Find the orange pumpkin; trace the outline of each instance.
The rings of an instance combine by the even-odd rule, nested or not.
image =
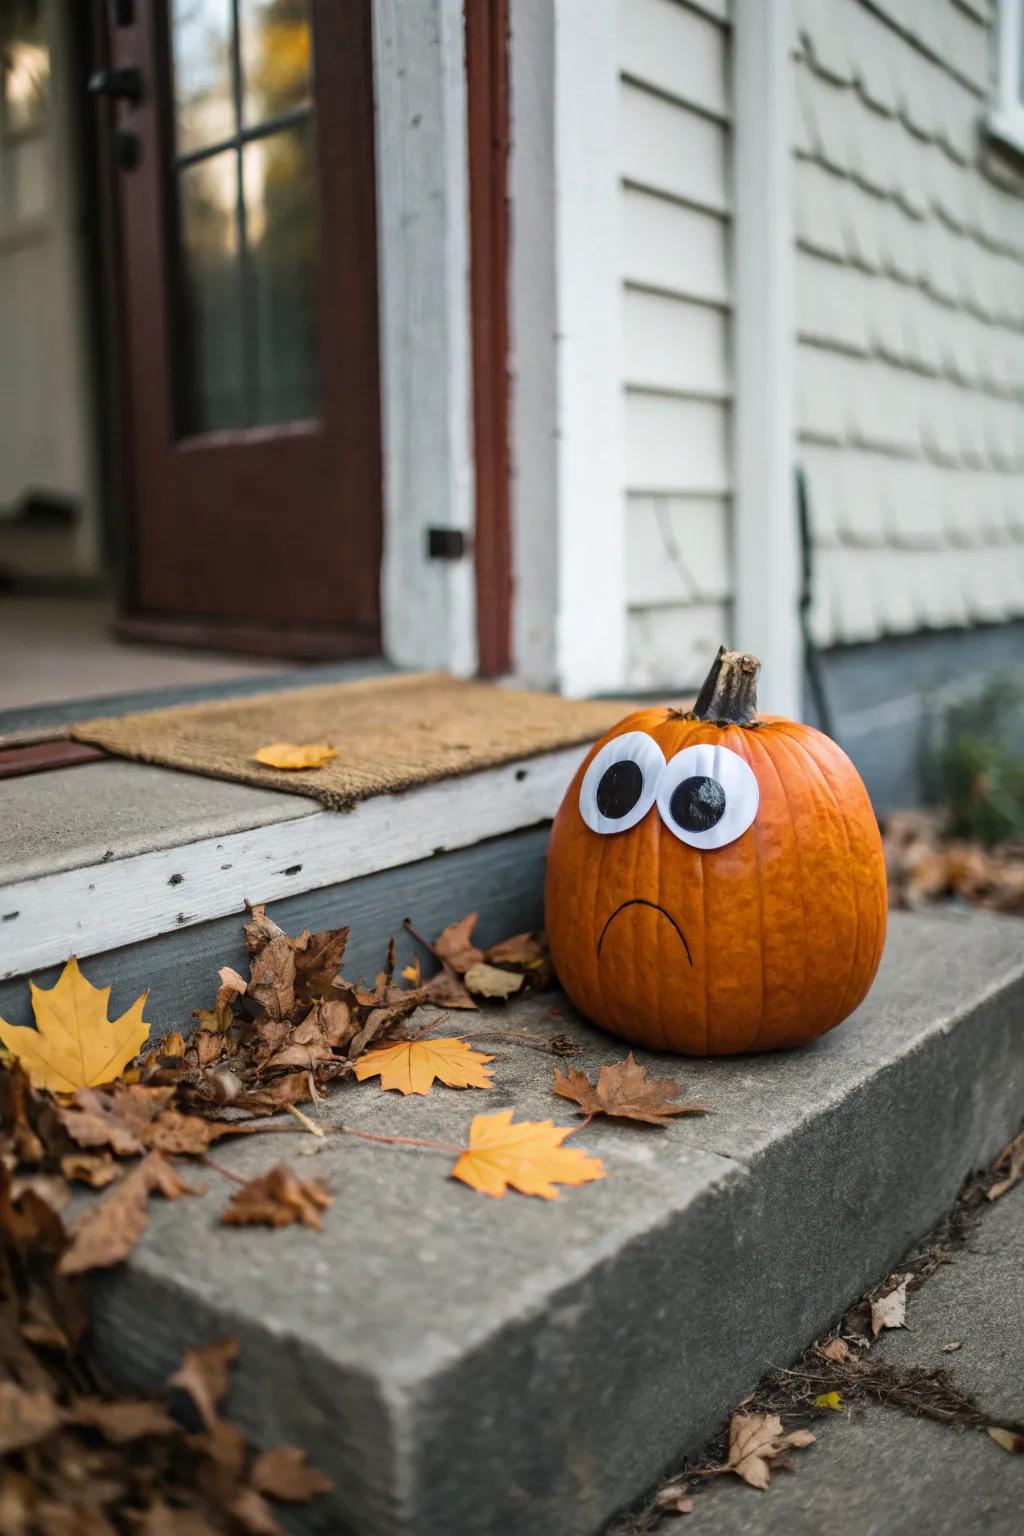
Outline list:
[[[865,997],[879,966],[886,928],[886,878],[880,834],[866,789],[853,765],[837,745],[813,728],[778,717],[756,716],[757,659],[722,649],[692,710],[645,708],[625,718],[591,751],[575,777],[554,821],[548,857],[545,917],[552,956],[562,987],[582,1014],[632,1043],[690,1054],[726,1054],[799,1045],[838,1025]]]

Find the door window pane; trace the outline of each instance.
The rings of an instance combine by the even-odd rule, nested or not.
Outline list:
[[[251,281],[248,285],[245,322],[254,335],[256,375],[254,418],[259,425],[298,420],[315,415],[318,392],[318,374],[315,332],[315,214],[311,124],[307,122],[246,144],[243,150],[246,230]]]
[[[229,150],[185,167],[179,173],[179,206],[183,337],[179,373],[179,411],[182,429],[188,433],[236,428],[246,424],[245,383],[241,321],[236,151]]]
[[[308,0],[239,0],[240,47],[243,82],[243,120],[246,126],[254,126],[308,103],[312,96],[311,65],[312,42]]]
[[[232,67],[232,0],[171,0],[171,32],[173,61],[176,149],[180,156],[231,138],[236,128]]]
[[[50,52],[45,30],[41,0],[0,0],[0,123],[6,136],[14,137],[39,131],[44,125],[50,86]]]

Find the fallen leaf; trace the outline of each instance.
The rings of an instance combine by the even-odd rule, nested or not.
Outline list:
[[[899,1328],[904,1327],[907,1302],[907,1285],[909,1277],[905,1277],[898,1286],[880,1298],[871,1302],[871,1333],[875,1338],[884,1329]]]
[[[505,999],[522,988],[525,980],[523,973],[501,969],[482,961],[472,965],[465,971],[463,979],[468,990],[475,995],[491,998],[500,998]]]
[[[997,1161],[1001,1163],[1005,1161],[1008,1165],[1006,1176],[999,1180],[988,1189],[986,1197],[988,1201],[995,1201],[1016,1185],[1024,1174],[1024,1132],[1021,1132],[1004,1150]]]
[[[290,940],[282,934],[271,940],[261,949],[252,962],[250,980],[247,986],[247,993],[272,1021],[282,1021],[291,1010],[295,1000],[295,981],[296,969],[295,956]]]
[[[487,962],[495,966],[506,965],[520,966],[531,968],[541,965],[547,959],[547,951],[543,935],[531,933],[522,933],[500,942],[487,950],[484,956]]]
[[[647,1078],[646,1069],[635,1062],[631,1051],[623,1061],[601,1068],[595,1085],[580,1071],[571,1068],[565,1076],[556,1068],[552,1086],[555,1093],[576,1102],[586,1115],[602,1114],[610,1117],[627,1118],[663,1127],[671,1115],[708,1112],[712,1107],[702,1100],[680,1105],[673,1102],[684,1092],[682,1083],[668,1077]]]
[[[257,1457],[251,1469],[250,1482],[254,1489],[275,1499],[288,1502],[305,1502],[320,1494],[330,1492],[335,1485],[315,1468],[309,1465],[304,1451],[293,1446],[283,1445],[264,1452]]]
[[[676,1483],[667,1485],[659,1490],[654,1501],[654,1507],[659,1513],[682,1515],[692,1513],[694,1506],[693,1500],[688,1495],[685,1490],[685,1484]]]
[[[433,950],[439,960],[448,964],[459,974],[463,974],[473,966],[484,961],[484,953],[472,943],[471,936],[478,919],[475,912],[445,928],[434,943]]]
[[[337,757],[337,751],[327,743],[314,743],[296,744],[285,742],[275,742],[259,748],[253,755],[253,760],[263,765],[284,770],[301,770],[318,768]]]
[[[186,1185],[159,1152],[149,1152],[102,1200],[87,1209],[75,1229],[69,1246],[57,1266],[57,1273],[67,1276],[116,1265],[127,1256],[148,1224],[148,1203],[151,1193],[158,1192],[170,1200],[199,1192]]]
[[[145,1437],[172,1435],[180,1432],[181,1427],[163,1404],[145,1399],[127,1399],[111,1400],[98,1398],[77,1399],[69,1413],[72,1422],[95,1429],[113,1444],[125,1444]]]
[[[837,1390],[815,1395],[815,1407],[840,1412],[844,1409],[841,1395]]]
[[[295,994],[305,1002],[325,997],[339,974],[350,930],[347,926],[334,930],[327,930],[311,933],[306,929],[292,943],[295,962]]]
[[[269,917],[263,904],[258,904],[250,908],[250,920],[243,925],[246,947],[250,953],[258,953],[270,940],[283,934],[283,930]]]
[[[816,1346],[816,1352],[823,1357],[836,1362],[847,1362],[851,1357],[851,1351],[843,1338],[835,1337],[828,1340],[823,1344]]]
[[[562,1144],[573,1128],[555,1126],[552,1121],[512,1123],[513,1110],[507,1109],[491,1115],[477,1115],[471,1123],[468,1148],[462,1153],[451,1171],[452,1175],[481,1192],[500,1199],[510,1186],[524,1194],[550,1199],[557,1198],[556,1183],[575,1185],[606,1177],[602,1161],[578,1148],[566,1148]]]
[[[284,1536],[283,1528],[276,1519],[271,1508],[261,1494],[252,1488],[242,1488],[228,1504],[229,1512],[244,1529],[248,1536]]]
[[[53,988],[44,990],[29,982],[36,1027],[13,1026],[0,1019],[0,1041],[18,1058],[34,1086],[60,1092],[106,1083],[117,1078],[146,1042],[150,1027],[141,1015],[148,993],[143,993],[119,1019],[112,1021],[106,1016],[110,987],[95,988],[81,972],[74,957],[70,958]]]
[[[455,1038],[413,1040],[373,1046],[353,1063],[355,1075],[359,1082],[380,1073],[380,1090],[396,1090],[406,1095],[427,1093],[435,1080],[456,1088],[472,1087],[485,1089],[492,1086],[490,1070],[485,1064],[494,1058],[477,1052],[463,1040]]]
[[[82,1152],[67,1153],[60,1158],[61,1171],[67,1179],[86,1184],[93,1188],[104,1187],[118,1177],[121,1168],[107,1150],[98,1153]]]
[[[37,1444],[51,1435],[60,1427],[63,1417],[61,1410],[51,1395],[44,1391],[27,1391],[11,1380],[0,1381],[0,1456]]]
[[[942,1345],[942,1352],[951,1353],[959,1351],[962,1347],[962,1341],[952,1341]]]
[[[414,988],[418,988],[422,983],[422,975],[420,959],[416,954],[411,962],[404,967],[401,972],[402,978],[411,984]]]
[[[277,1228],[299,1222],[318,1231],[322,1226],[321,1212],[333,1203],[333,1198],[319,1180],[300,1180],[286,1164],[280,1164],[265,1174],[252,1179],[236,1193],[221,1215],[221,1225],[263,1225]]]
[[[988,1426],[987,1431],[991,1438],[1006,1451],[1013,1453],[1024,1453],[1024,1433],[1008,1430],[1004,1428]]]
[[[209,1428],[217,1419],[217,1412],[227,1393],[231,1368],[238,1356],[239,1346],[235,1338],[228,1337],[205,1346],[187,1349],[177,1370],[167,1379],[166,1387],[180,1389],[190,1397],[204,1424]]]
[[[815,1442],[816,1437],[811,1431],[803,1429],[784,1434],[780,1417],[776,1415],[756,1415],[735,1414],[730,1421],[728,1467],[752,1487],[762,1490],[769,1486],[771,1469],[788,1449],[807,1446]]]

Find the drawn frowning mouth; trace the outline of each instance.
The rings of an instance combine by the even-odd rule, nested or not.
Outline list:
[[[601,950],[604,939],[611,924],[618,915],[631,906],[642,906],[652,908],[661,914],[673,927],[684,946],[689,964],[693,965],[692,957],[686,937],[676,921],[668,911],[658,903],[640,898],[633,898],[622,903],[613,912],[606,921],[602,929],[597,945],[597,955],[600,959]]]

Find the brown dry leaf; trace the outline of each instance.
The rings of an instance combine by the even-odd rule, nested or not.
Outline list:
[[[83,1152],[67,1153],[61,1157],[60,1164],[62,1173],[69,1180],[84,1183],[95,1189],[104,1187],[118,1177],[120,1168],[108,1150],[97,1153]]]
[[[654,1508],[661,1514],[687,1515],[693,1512],[694,1502],[686,1492],[685,1484],[676,1483],[666,1485],[659,1490],[654,1502]]]
[[[842,1338],[835,1337],[828,1340],[823,1344],[816,1345],[816,1352],[825,1358],[836,1362],[843,1363],[849,1361],[851,1357],[851,1352],[848,1345]]]
[[[282,935],[283,931],[266,913],[265,905],[259,904],[250,907],[250,920],[242,926],[247,949],[252,954],[258,953],[270,940]]]
[[[264,945],[252,962],[250,980],[247,987],[247,995],[274,1021],[284,1020],[294,1006],[296,965],[292,942],[282,933]]]
[[[671,1115],[709,1112],[712,1106],[702,1100],[679,1105],[672,1102],[684,1092],[682,1083],[668,1077],[648,1078],[646,1069],[635,1062],[631,1051],[623,1061],[601,1068],[595,1085],[580,1071],[570,1068],[565,1076],[556,1068],[552,1085],[554,1093],[578,1103],[583,1114],[626,1118],[664,1127]]]
[[[256,1458],[250,1473],[250,1483],[256,1491],[281,1501],[292,1502],[305,1502],[320,1494],[330,1492],[335,1485],[315,1468],[309,1465],[304,1451],[293,1446],[283,1445],[264,1452]]]
[[[253,753],[253,760],[263,765],[284,770],[317,769],[338,756],[336,749],[325,743],[313,743],[297,744],[285,742],[275,742],[261,747]]]
[[[899,1285],[881,1297],[871,1302],[871,1333],[875,1338],[884,1329],[900,1328],[905,1326],[905,1320],[907,1301],[907,1284],[910,1276],[906,1276]]]
[[[0,1381],[0,1457],[20,1449],[37,1444],[51,1435],[61,1426],[63,1415],[55,1400],[47,1391],[26,1391],[11,1380]]]
[[[539,966],[547,960],[547,950],[543,934],[523,933],[510,937],[489,948],[485,953],[484,957],[487,962],[495,966],[512,965],[531,969]]]
[[[479,918],[474,911],[463,919],[446,927],[438,937],[433,948],[438,959],[451,966],[456,973],[462,975],[473,966],[484,961],[484,953],[472,943],[471,936]]]
[[[87,1210],[74,1231],[70,1245],[59,1261],[57,1273],[67,1276],[115,1265],[126,1257],[148,1224],[148,1200],[155,1190],[170,1200],[199,1192],[186,1185],[158,1151],[149,1153],[101,1200]]]
[[[769,1486],[771,1468],[786,1459],[785,1454],[788,1449],[807,1446],[815,1442],[816,1436],[806,1428],[783,1434],[781,1419],[776,1415],[734,1414],[730,1422],[728,1468],[754,1488],[764,1490]]]
[[[421,985],[412,996],[417,1002],[445,1009],[477,1009],[477,1004],[466,987],[463,980],[451,966],[444,964],[439,972]]]
[[[37,1027],[13,1026],[0,1019],[0,1040],[21,1063],[34,1086],[60,1092],[106,1083],[118,1077],[144,1045],[150,1029],[142,1014],[148,992],[139,997],[126,1012],[113,1022],[106,1016],[110,987],[95,988],[81,972],[74,957],[70,958],[53,988],[41,989],[30,981],[31,998]]]
[[[228,1337],[205,1346],[187,1349],[177,1370],[167,1379],[166,1387],[180,1389],[190,1397],[207,1429],[217,1421],[217,1411],[226,1396],[229,1384],[231,1368],[238,1356],[239,1346],[236,1338]]]
[[[1024,1132],[1022,1132],[1003,1150],[998,1160],[998,1164],[1007,1163],[1007,1172],[1005,1176],[990,1187],[986,1195],[988,1201],[995,1201],[1016,1185],[1024,1174]]]
[[[354,1062],[355,1077],[361,1082],[379,1073],[381,1090],[395,1090],[405,1095],[427,1093],[436,1079],[453,1088],[491,1088],[492,1084],[490,1071],[486,1065],[494,1057],[477,1052],[462,1039],[446,1038],[431,1040],[414,1040],[374,1046]]]
[[[952,1341],[945,1343],[942,1347],[942,1352],[947,1353],[951,1353],[958,1352],[963,1346],[961,1341]]]
[[[334,930],[327,930],[311,933],[306,929],[292,943],[295,961],[295,990],[298,997],[307,1002],[326,996],[339,974],[350,930],[347,926]]]
[[[1024,1452],[1024,1433],[999,1427],[988,1426],[987,1431],[991,1438],[1006,1451],[1017,1454]]]
[[[525,979],[524,973],[501,969],[482,961],[472,965],[465,971],[463,979],[469,991],[477,996],[506,999],[523,987]]]
[[[96,1397],[79,1398],[73,1405],[68,1416],[73,1423],[96,1429],[111,1443],[121,1445],[146,1437],[180,1434],[181,1427],[163,1404],[145,1399],[123,1399],[113,1400]]]
[[[333,1204],[333,1198],[319,1180],[300,1180],[286,1164],[279,1164],[267,1173],[253,1178],[237,1192],[221,1215],[221,1225],[263,1225],[277,1228],[300,1222],[316,1231],[322,1228],[321,1212]]]
[[[550,1121],[513,1123],[511,1108],[489,1115],[476,1115],[470,1127],[468,1149],[461,1154],[450,1174],[481,1192],[501,1199],[510,1186],[524,1194],[553,1199],[559,1196],[554,1184],[576,1185],[606,1177],[602,1161],[576,1147],[566,1148],[562,1144],[573,1128],[556,1126]]]

